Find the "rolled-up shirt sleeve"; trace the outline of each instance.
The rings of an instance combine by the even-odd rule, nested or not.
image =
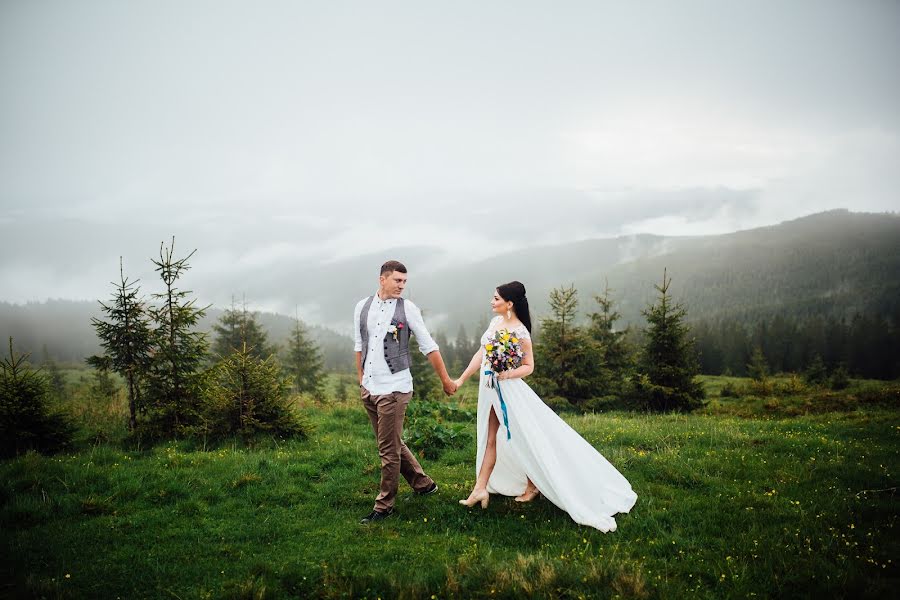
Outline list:
[[[362,307],[364,303],[364,299],[356,305],[354,312],[354,352],[362,352],[362,340],[360,330],[360,316]]]
[[[426,327],[420,311],[418,307],[410,301],[405,301],[405,310],[410,329],[415,336],[422,354],[426,356],[432,352],[439,349],[438,345],[433,339]]]

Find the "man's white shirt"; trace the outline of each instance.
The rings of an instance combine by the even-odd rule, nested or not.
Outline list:
[[[396,308],[396,299],[381,300],[376,292],[368,313],[368,348],[363,369],[362,385],[373,395],[381,395],[396,392],[406,393],[413,391],[413,382],[410,370],[406,369],[392,374],[384,356],[383,340],[387,333]],[[404,306],[407,324],[411,333],[415,336],[422,354],[427,355],[439,348],[427,330],[419,308],[410,300],[404,298]],[[362,340],[360,332],[360,318],[362,309],[369,297],[358,302],[354,311],[354,350],[362,353]]]

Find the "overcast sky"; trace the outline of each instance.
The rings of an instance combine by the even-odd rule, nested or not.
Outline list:
[[[522,245],[645,232],[669,235],[715,234],[769,224],[823,210],[890,211],[900,210],[900,3],[895,0],[731,2],[385,2],[61,1],[0,1],[0,235],[5,239],[0,267],[0,301],[106,297],[121,254],[140,276],[162,241],[176,233],[182,249],[198,248],[195,264],[213,282],[216,273],[295,263],[300,278],[303,266],[406,246],[433,246],[449,260],[464,261]],[[280,307],[268,291],[243,290],[262,308]],[[207,289],[203,299],[219,303],[241,290]]]

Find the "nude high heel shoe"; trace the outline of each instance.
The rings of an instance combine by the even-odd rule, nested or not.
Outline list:
[[[536,487],[531,490],[527,490],[521,495],[516,497],[514,501],[521,502],[529,502],[533,500],[541,495],[540,491]]]
[[[482,509],[486,509],[488,505],[490,496],[486,490],[478,494],[474,494],[470,495],[469,499],[463,500],[459,500],[459,503],[467,507],[471,507],[480,502]]]

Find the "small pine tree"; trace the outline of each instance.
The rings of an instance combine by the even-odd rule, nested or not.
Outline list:
[[[194,426],[198,424],[202,409],[199,397],[201,378],[201,368],[207,353],[208,344],[204,334],[196,330],[196,325],[207,309],[199,309],[194,306],[194,300],[188,300],[189,291],[179,290],[175,285],[178,280],[189,268],[188,261],[196,250],[184,258],[174,260],[174,237],[171,246],[167,248],[161,243],[159,260],[152,260],[165,285],[165,291],[152,296],[160,303],[149,308],[149,312],[156,326],[152,333],[154,348],[147,376],[147,389],[148,403],[152,413],[152,432],[162,436],[190,434]]]
[[[145,408],[142,403],[142,389],[143,379],[150,365],[150,355],[153,339],[145,305],[139,298],[139,289],[136,285],[137,281],[131,282],[124,276],[123,263],[120,256],[120,282],[116,284],[112,303],[108,304],[100,303],[102,311],[106,314],[108,321],[92,318],[92,322],[105,354],[89,357],[87,363],[99,370],[111,370],[124,377],[129,406],[129,427],[133,432],[137,425],[137,412]]]
[[[337,374],[337,381],[335,389],[335,402],[342,402],[348,399],[350,387],[348,383],[347,378],[344,374]]]
[[[320,351],[317,345],[309,336],[305,327],[299,318],[295,316],[295,323],[288,344],[287,370],[293,378],[295,390],[301,393],[305,392],[310,393],[315,397],[320,399],[324,396],[323,385],[323,363]]]
[[[291,383],[281,375],[281,368],[273,356],[263,359],[254,355],[247,346],[227,355],[206,374],[203,405],[207,410],[201,417],[204,433],[215,436],[236,434],[251,436],[261,433],[268,433],[284,437],[306,437],[310,426],[292,411],[287,394]]]
[[[553,289],[550,294],[551,317],[541,320],[541,334],[535,348],[535,355],[541,358],[536,362],[534,384],[543,395],[564,397],[571,403],[577,405],[594,396],[601,378],[603,365],[598,344],[580,327],[574,323],[578,301],[574,285]]]
[[[629,330],[615,330],[615,323],[621,316],[614,308],[614,304],[610,296],[610,289],[607,282],[602,294],[594,297],[601,311],[589,314],[591,321],[588,333],[593,340],[598,344],[600,357],[603,368],[603,387],[599,389],[597,395],[606,395],[620,393],[625,379],[633,367],[633,360],[631,351],[626,342],[626,336]]]
[[[92,398],[98,399],[102,399],[106,402],[116,400],[119,390],[115,380],[108,369],[102,367],[94,369],[93,378],[89,390]]]
[[[804,373],[804,378],[806,382],[812,385],[823,385],[828,379],[828,370],[820,354],[815,354],[809,365]]]
[[[829,387],[833,390],[843,390],[850,386],[850,382],[849,373],[845,364],[841,362],[828,379]]]
[[[61,413],[52,411],[49,405],[49,385],[44,375],[31,369],[26,361],[28,355],[16,356],[13,350],[13,338],[9,337],[9,357],[0,361],[0,456],[5,458],[15,456],[28,450],[51,452],[70,447],[76,429],[69,419]]]
[[[225,357],[232,352],[241,350],[245,345],[254,356],[263,359],[275,354],[276,348],[268,344],[268,336],[265,330],[256,320],[256,314],[248,311],[245,303],[240,309],[236,309],[232,300],[232,307],[224,312],[218,322],[212,328],[216,336],[213,343],[212,352],[219,357]]]
[[[648,322],[645,345],[642,352],[640,364],[644,374],[636,380],[636,392],[649,408],[659,410],[688,410],[701,406],[705,395],[702,385],[695,377],[700,371],[693,340],[688,337],[689,330],[684,321],[687,310],[679,303],[673,303],[669,291],[670,281],[664,269],[663,284],[654,288],[660,293],[656,303],[641,311]]]
[[[763,383],[767,381],[769,376],[769,369],[768,364],[760,346],[755,346],[751,355],[750,362],[746,365],[748,374],[753,380]]]

